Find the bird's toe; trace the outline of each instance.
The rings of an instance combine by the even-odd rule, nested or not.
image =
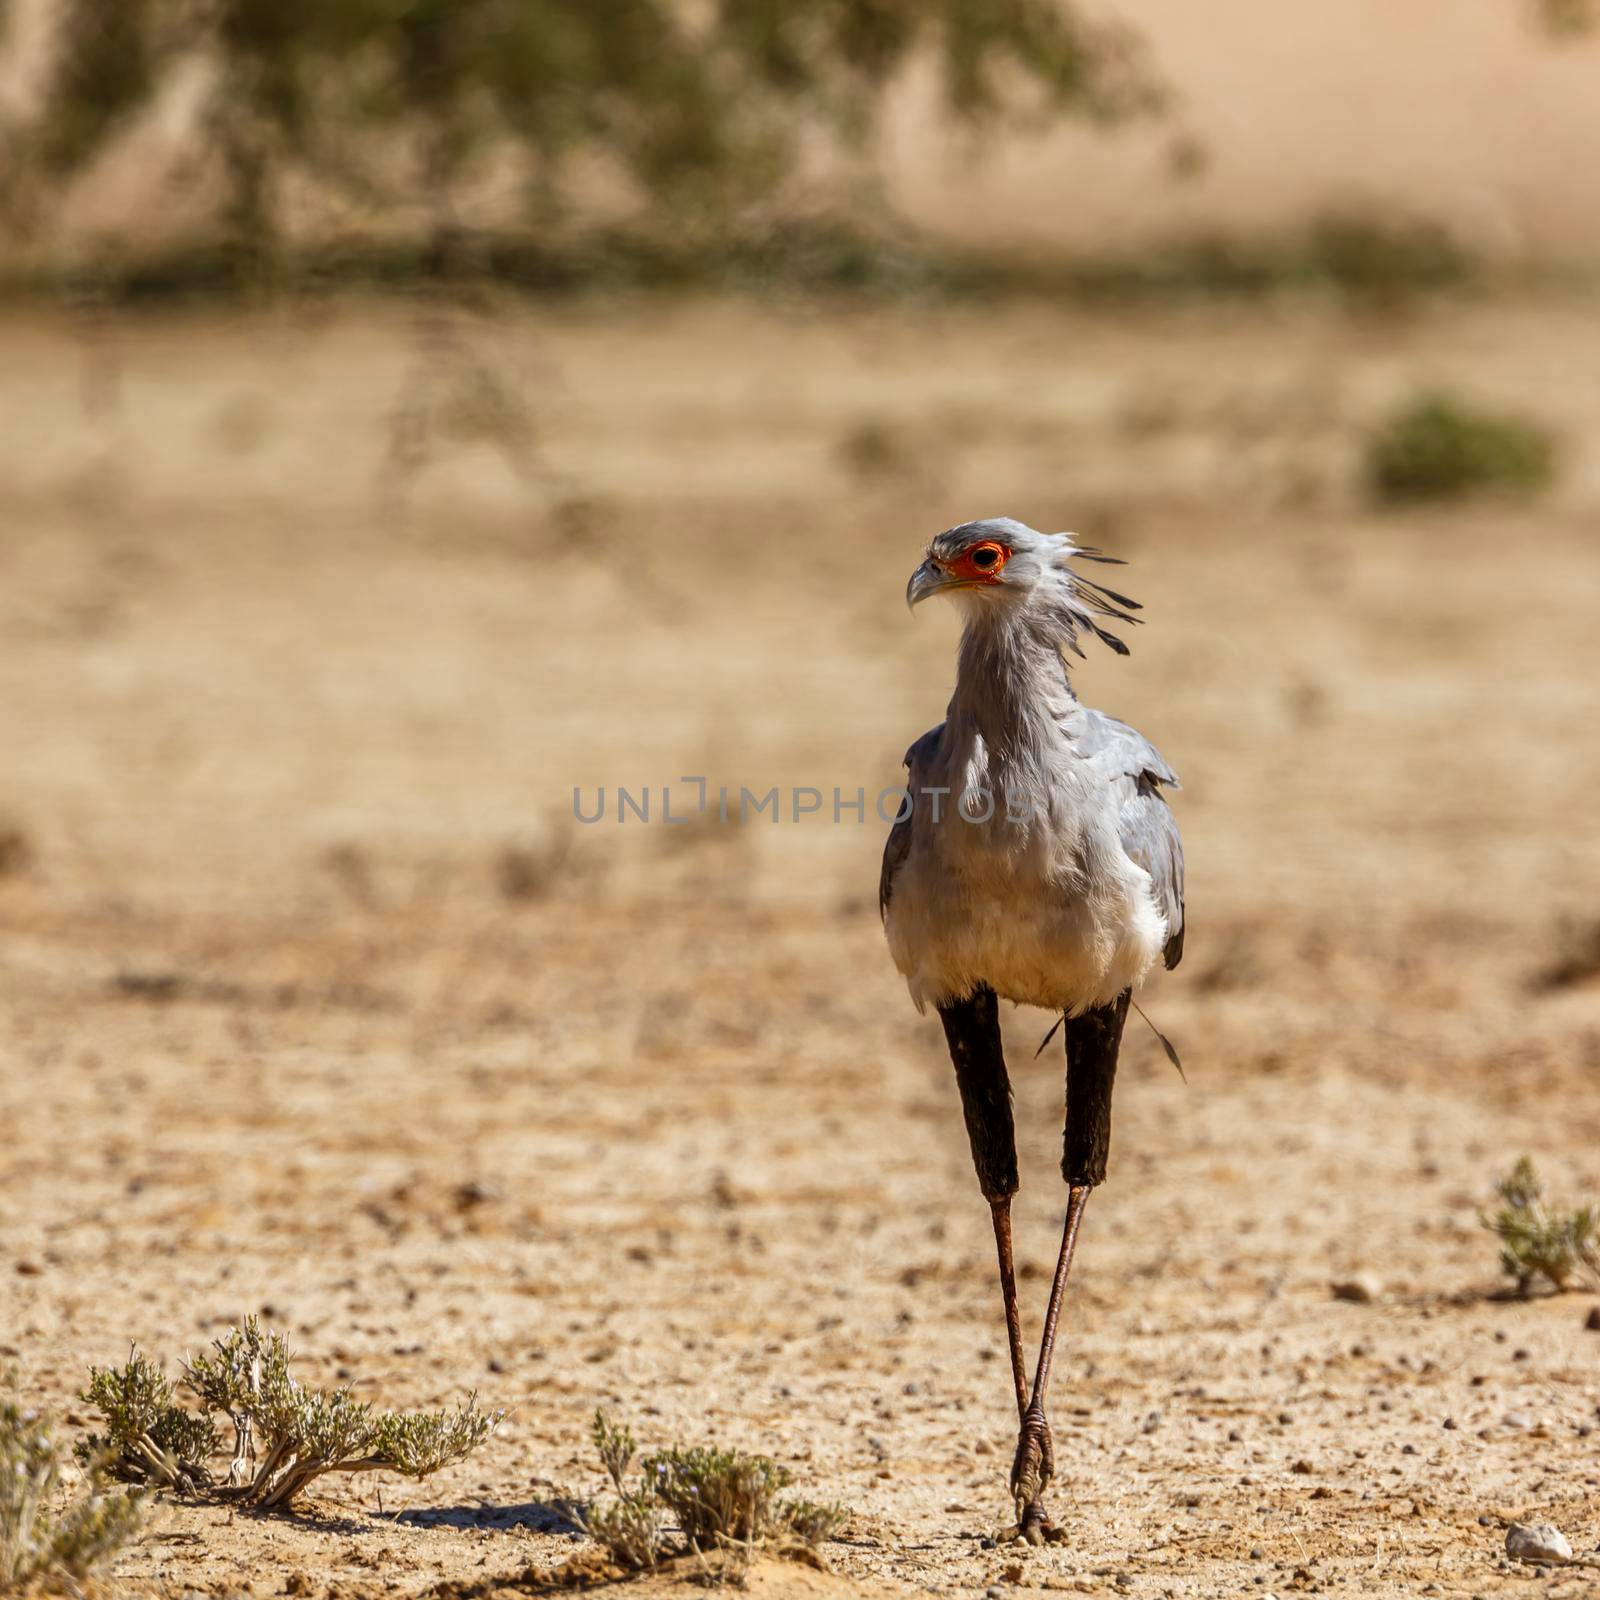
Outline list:
[[[996,1531],[994,1538],[996,1545],[1009,1545],[1021,1543],[1036,1547],[1041,1547],[1055,1538],[1055,1530],[1042,1513],[1042,1508],[1036,1505],[1019,1509],[1019,1521]]]

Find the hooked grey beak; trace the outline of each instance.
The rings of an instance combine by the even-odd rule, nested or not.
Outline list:
[[[930,559],[925,559],[912,575],[907,585],[906,596],[908,608],[912,609],[923,600],[947,588],[958,586],[959,581],[942,572]]]

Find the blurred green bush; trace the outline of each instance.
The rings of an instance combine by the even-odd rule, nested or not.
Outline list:
[[[1441,389],[1413,395],[1378,423],[1366,442],[1366,464],[1370,491],[1379,502],[1389,504],[1461,499],[1484,491],[1526,496],[1546,488],[1554,478],[1558,445],[1553,432],[1538,420],[1509,412],[1483,408]]]

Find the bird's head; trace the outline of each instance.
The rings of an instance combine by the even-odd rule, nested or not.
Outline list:
[[[1074,558],[1118,564],[1117,559],[1078,545],[1070,533],[1041,533],[1012,518],[998,517],[965,523],[936,534],[908,583],[906,595],[910,608],[935,594],[951,594],[961,602],[970,621],[1028,619],[1060,633],[1060,642],[1080,655],[1079,632],[1089,631],[1120,654],[1127,654],[1127,645],[1098,625],[1097,616],[1136,624],[1137,602],[1088,580],[1067,565]]]

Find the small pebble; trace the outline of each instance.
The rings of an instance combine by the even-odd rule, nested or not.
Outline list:
[[[1336,1281],[1330,1285],[1332,1296],[1337,1300],[1361,1304],[1371,1304],[1382,1298],[1383,1284],[1372,1272],[1358,1272],[1348,1279]]]
[[[1511,1524],[1506,1532],[1505,1547],[1507,1555],[1517,1560],[1534,1564],[1557,1565],[1569,1563],[1572,1559],[1572,1550],[1569,1542],[1557,1528],[1548,1523],[1516,1523]]]

